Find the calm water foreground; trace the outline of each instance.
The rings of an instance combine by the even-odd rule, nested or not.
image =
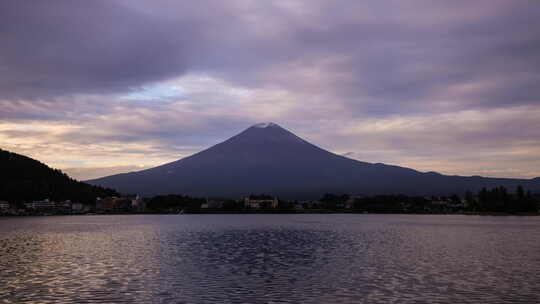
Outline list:
[[[503,217],[443,215],[339,215],[332,214],[262,215],[155,215],[0,218],[0,302],[11,303],[540,303],[540,217]]]

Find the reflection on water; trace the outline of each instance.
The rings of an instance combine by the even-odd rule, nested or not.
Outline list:
[[[11,218],[0,218],[0,299],[7,303],[393,303],[540,303],[540,217],[417,216],[407,215],[150,215],[145,216],[94,216]]]

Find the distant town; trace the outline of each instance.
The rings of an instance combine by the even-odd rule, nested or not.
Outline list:
[[[248,195],[239,199],[211,198],[202,198],[179,195],[160,195],[148,198],[144,198],[138,195],[99,197],[92,203],[84,203],[70,200],[54,201],[47,198],[25,202],[18,202],[0,201],[0,215],[7,216],[108,214],[134,214],[147,213],[172,214],[195,213],[406,213],[429,214],[528,214],[540,214],[540,196],[532,194],[519,186],[512,194],[503,187],[482,190],[476,193],[468,192],[462,197],[456,195],[446,196],[422,196],[388,195],[369,196],[327,193],[317,200],[284,200],[268,194],[254,195]]]

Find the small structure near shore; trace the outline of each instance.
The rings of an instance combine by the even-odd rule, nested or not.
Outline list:
[[[144,200],[138,195],[134,196],[110,197],[96,199],[96,212],[103,213],[115,213],[138,212],[146,212],[146,204]]]
[[[278,198],[267,195],[249,195],[251,196],[244,197],[244,207],[250,209],[267,209],[271,208],[274,209],[278,208],[279,203],[278,202]]]
[[[0,201],[0,210],[7,210],[11,207],[10,206],[9,202],[5,201]]]

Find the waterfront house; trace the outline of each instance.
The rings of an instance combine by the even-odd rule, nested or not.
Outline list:
[[[345,201],[344,206],[347,209],[354,209],[355,207],[355,202],[360,199],[364,197],[363,195],[358,195],[354,196],[349,196],[349,198]]]
[[[52,201],[51,201],[48,199],[43,199],[45,200],[40,200],[34,201],[27,203],[25,203],[26,208],[30,209],[39,210],[51,210],[56,208],[57,206],[56,202]]]
[[[83,213],[85,208],[85,207],[82,203],[78,202],[74,202],[76,203],[72,203],[71,206],[72,213]]]
[[[114,202],[114,210],[118,212],[128,212],[132,210],[132,199],[128,197],[118,197],[120,198],[116,198]]]
[[[259,209],[278,208],[278,200],[276,197],[272,197],[268,195],[249,195],[251,196],[244,197],[244,207],[250,209]]]
[[[96,211],[104,213],[117,212],[126,212],[135,211],[142,212],[146,210],[146,205],[144,201],[139,195],[132,197],[116,197],[96,198]]]
[[[116,197],[112,197],[100,198],[98,197],[96,200],[96,211],[101,212],[112,212],[114,209],[115,205],[115,201]]]
[[[6,211],[10,209],[10,206],[9,202],[5,201],[0,201],[0,211]]]
[[[136,195],[131,201],[131,207],[133,211],[141,212],[145,212],[146,210],[146,202],[138,195]]]
[[[224,200],[218,199],[208,199],[207,197],[206,202],[205,202],[201,204],[201,209],[219,209],[223,208]]]

